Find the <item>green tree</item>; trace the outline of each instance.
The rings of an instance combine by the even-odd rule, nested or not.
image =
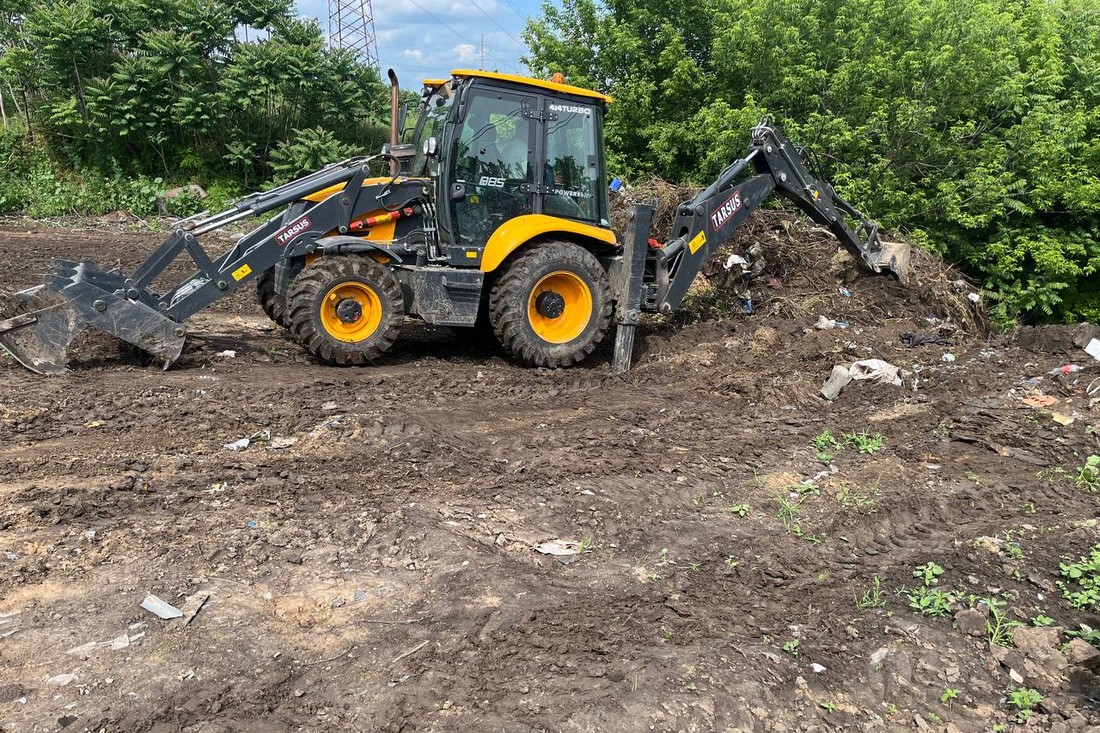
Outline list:
[[[1033,4],[1022,0],[842,0],[827,4],[803,0],[764,0],[750,4],[726,0],[676,0],[672,3],[564,0],[562,7],[544,6],[543,15],[526,28],[531,68],[541,75],[555,71],[615,96],[606,134],[614,163],[626,175],[656,172],[672,179],[706,181],[743,151],[748,129],[764,112],[774,115],[796,141],[812,151],[812,163],[846,195],[890,227],[904,228],[929,246],[962,264],[999,298],[1003,315],[1100,319],[1100,288],[1092,284],[1100,261],[1100,0],[1061,0]]]

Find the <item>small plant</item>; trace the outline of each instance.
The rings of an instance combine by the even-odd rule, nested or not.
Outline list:
[[[845,434],[843,437],[845,444],[851,445],[855,447],[860,454],[872,455],[877,452],[883,447],[884,439],[881,434],[871,434],[865,430],[858,433]]]
[[[1092,492],[1097,492],[1100,488],[1100,455],[1092,454],[1087,457],[1084,465],[1079,469],[1074,479],[1074,483],[1080,488],[1086,489]]]
[[[1011,691],[1008,697],[1009,701],[1018,711],[1015,717],[1016,722],[1021,724],[1024,723],[1033,716],[1035,706],[1042,702],[1044,698],[1037,690],[1030,688],[1018,688]]]
[[[861,597],[856,600],[856,606],[861,609],[880,608],[886,605],[885,593],[882,590],[881,581],[877,574],[873,579],[873,583],[871,587],[866,590]]]
[[[968,469],[964,473],[965,477],[970,481],[976,484],[980,484],[981,482],[980,478],[977,473],[972,470]]]
[[[686,691],[693,692],[693,693],[698,691],[698,686],[694,681],[685,686]]]
[[[819,702],[819,706],[827,712],[834,712],[837,708],[836,703],[829,701]]]
[[[1019,559],[1023,557],[1024,553],[1020,542],[1015,539],[1015,534],[1014,530],[1006,530],[1002,535],[1004,542],[1004,550],[1008,557],[1012,559]]]
[[[914,590],[907,591],[906,594],[910,608],[919,612],[923,615],[942,617],[949,615],[954,598],[952,594],[937,589],[925,586]]]
[[[832,433],[830,429],[827,428],[812,439],[812,445],[818,451],[824,451],[835,450],[840,447],[840,443]]]
[[[797,501],[793,502],[783,495],[778,495],[775,497],[778,507],[778,517],[781,519],[784,529],[789,533],[793,532],[793,528],[799,526],[798,519],[800,508],[800,502]]]
[[[662,548],[659,554],[658,566],[661,567],[675,566],[675,562],[670,556],[669,548]]]
[[[782,650],[792,656],[797,657],[800,655],[800,640],[796,639],[791,639],[784,643]]]
[[[739,564],[739,560],[733,555],[728,555],[724,562],[726,569],[731,571],[736,568]]]
[[[940,699],[941,704],[950,707],[951,703],[959,697],[960,690],[953,688],[946,688],[941,694],[939,699]]]
[[[672,630],[665,626],[661,626],[660,631],[663,641],[670,641],[673,636]]]
[[[874,496],[875,492],[874,489],[866,495],[859,492],[849,486],[844,485],[837,494],[837,500],[844,508],[854,508],[859,514],[870,514],[875,512],[877,507],[877,502]]]
[[[744,517],[748,515],[750,511],[750,507],[746,502],[733,505],[730,509],[731,513],[739,517]]]
[[[1100,544],[1091,548],[1089,555],[1081,558],[1075,563],[1060,563],[1060,574],[1063,579],[1058,581],[1058,586],[1062,591],[1064,597],[1076,608],[1100,613]]]
[[[1037,627],[1047,627],[1052,625],[1055,623],[1055,619],[1044,614],[1041,613],[1032,619],[1032,624]]]
[[[699,572],[701,568],[701,563],[697,562],[692,562],[688,561],[686,564],[687,569],[692,572]]]
[[[987,598],[982,601],[989,607],[992,620],[987,620],[986,625],[989,643],[1008,648],[1012,642],[1012,630],[1023,625],[1020,622],[1012,619],[1008,619],[1005,608],[1007,602],[994,598]]]
[[[1036,514],[1037,510],[1035,504],[1032,502],[1028,502],[1021,505],[1020,509],[1027,514],[1032,515]]]
[[[595,548],[595,540],[591,537],[586,537],[581,539],[578,545],[578,552],[581,554],[586,554],[592,552]]]
[[[944,572],[943,568],[934,562],[929,562],[917,567],[913,572],[913,576],[920,579],[925,587],[933,586],[938,584],[938,579]]]

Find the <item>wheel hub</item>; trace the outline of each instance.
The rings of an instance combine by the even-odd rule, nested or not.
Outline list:
[[[553,319],[559,318],[564,312],[565,308],[565,301],[564,297],[556,292],[549,290],[541,292],[536,298],[535,303],[535,308],[538,314],[546,318]]]
[[[340,321],[346,324],[352,324],[357,322],[363,316],[363,307],[358,301],[352,298],[345,298],[336,305],[336,314]]]

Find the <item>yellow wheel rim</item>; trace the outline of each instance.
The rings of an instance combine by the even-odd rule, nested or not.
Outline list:
[[[321,324],[328,335],[337,340],[351,343],[363,341],[376,332],[382,320],[383,310],[381,299],[372,287],[364,283],[353,281],[336,284],[324,296],[321,302],[320,313]]]
[[[535,334],[545,341],[556,344],[568,343],[582,334],[590,322],[593,312],[593,297],[590,289],[581,277],[569,271],[558,271],[549,274],[540,279],[532,290],[528,305],[528,319]]]

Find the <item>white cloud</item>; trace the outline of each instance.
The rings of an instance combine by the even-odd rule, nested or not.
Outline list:
[[[405,88],[417,88],[421,79],[446,77],[453,68],[480,67],[484,43],[485,68],[511,73],[527,73],[519,58],[526,52],[521,36],[525,20],[510,5],[517,5],[533,14],[537,12],[537,0],[512,0],[509,5],[502,0],[479,0],[459,3],[452,0],[415,0],[416,5],[408,0],[372,0],[378,51],[383,77],[388,66],[395,68]],[[298,0],[299,14],[320,18],[323,28],[328,26],[328,0]]]

